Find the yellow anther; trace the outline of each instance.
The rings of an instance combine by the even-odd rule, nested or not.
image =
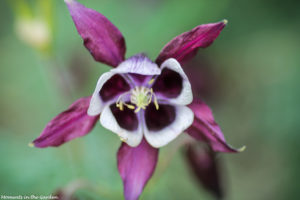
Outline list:
[[[123,100],[123,99],[126,95],[130,94],[130,92],[126,92],[124,93],[118,97],[117,101],[116,102],[116,107],[119,108],[122,112],[124,109],[124,105],[130,109],[135,109],[131,107],[133,106],[132,105],[126,104]]]
[[[124,102],[118,102],[120,103],[116,103],[116,107],[118,107],[122,112],[124,110],[123,103]]]
[[[130,109],[135,109],[135,107],[134,106],[129,104],[124,104]]]
[[[150,86],[154,81],[154,79],[151,79],[148,83]]]
[[[154,96],[154,104],[156,108],[157,111],[159,108],[159,107],[156,96]]]
[[[121,141],[124,142],[126,142],[128,139],[121,136],[119,136]]]
[[[153,91],[152,87],[150,91],[151,91],[151,98],[153,96],[154,101],[153,99],[153,101],[157,111],[159,108],[158,102],[155,94]]]

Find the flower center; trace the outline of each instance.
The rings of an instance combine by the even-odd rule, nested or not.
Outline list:
[[[142,86],[136,86],[135,88],[128,92],[124,93],[121,95],[119,97],[116,103],[116,105],[120,110],[124,110],[124,106],[125,106],[130,109],[135,109],[135,111],[136,113],[140,111],[140,109],[144,109],[145,111],[146,107],[152,102],[153,99],[153,103],[158,111],[159,107],[155,93],[154,93],[152,88],[150,88]],[[130,103],[132,104],[128,104],[124,102],[124,97],[128,95],[130,95]]]

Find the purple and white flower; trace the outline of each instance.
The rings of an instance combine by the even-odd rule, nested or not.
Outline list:
[[[158,157],[159,148],[174,140],[179,134],[186,132],[194,138],[210,145],[214,151],[227,152],[239,152],[227,144],[219,126],[215,121],[210,108],[199,99],[193,99],[191,85],[181,66],[182,62],[194,56],[198,48],[204,48],[210,45],[217,37],[226,24],[226,20],[216,23],[200,25],[172,39],[162,50],[154,63],[143,54],[138,54],[125,60],[125,54],[126,50],[125,41],[120,31],[104,16],[94,10],[85,7],[74,0],[65,0],[78,32],[83,39],[84,44],[96,61],[104,63],[114,68],[100,76],[92,96],[78,99],[68,109],[61,113],[49,122],[39,137],[32,142],[32,146],[43,148],[51,146],[58,146],[75,138],[83,136],[90,132],[99,118],[102,125],[118,135],[123,141],[117,155],[118,167],[124,186],[124,195],[126,200],[138,199],[144,187],[154,172]]]
[[[126,142],[129,146],[134,147],[138,146],[144,137],[150,145],[156,148],[162,147],[174,139],[185,130],[193,123],[194,115],[191,109],[186,106],[193,101],[191,86],[179,63],[175,59],[170,58],[163,62],[160,67],[144,55],[140,54],[128,59],[119,64],[119,66],[103,74],[99,79],[91,100],[88,112],[89,116],[96,116],[102,113],[100,117],[100,123],[106,128],[119,135],[122,141]]]

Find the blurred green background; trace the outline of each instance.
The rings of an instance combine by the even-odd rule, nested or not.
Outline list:
[[[299,199],[300,159],[299,141],[300,99],[299,87],[300,61],[300,5],[297,1],[221,0],[80,0],[84,5],[100,12],[109,18],[122,32],[126,40],[128,57],[140,52],[145,52],[154,60],[160,50],[171,38],[200,24],[216,22],[226,18],[229,22],[213,45],[206,49],[200,49],[192,63],[196,63],[204,78],[203,97],[210,106],[229,143],[236,147],[247,145],[247,150],[239,154],[219,154],[218,158],[222,164],[222,176],[227,200],[238,200]],[[28,143],[38,136],[48,121],[81,96],[88,96],[92,94],[98,77],[110,68],[102,64],[95,62],[83,46],[63,0],[0,0],[0,95],[0,195],[48,195],[60,188],[70,188],[79,183],[86,185],[74,194],[81,199],[122,199],[122,184],[116,166],[116,152],[120,143],[118,137],[102,128],[100,124],[87,136],[68,143],[58,148],[37,149],[28,147]],[[157,170],[142,194],[141,199],[214,199],[211,195],[201,188],[187,167],[182,151],[176,148],[175,141],[161,151]],[[38,18],[43,25],[33,25],[27,22]],[[39,38],[42,34],[40,43],[36,44],[31,41]]]

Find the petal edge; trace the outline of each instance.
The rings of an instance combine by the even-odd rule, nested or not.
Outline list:
[[[195,115],[195,118],[193,123],[191,127],[186,130],[187,133],[195,139],[209,143],[212,149],[217,152],[228,152],[233,153],[240,152],[244,150],[244,147],[237,149],[232,148],[231,146],[227,144],[223,134],[218,124],[215,122],[211,109],[204,103],[200,100],[198,99],[193,101],[193,103],[189,105],[189,106],[193,111]]]
[[[84,41],[84,44],[96,61],[102,62],[111,66],[115,67],[124,60],[126,49],[125,41],[121,33],[116,26],[115,26],[103,15],[92,9],[86,7],[74,0],[65,0],[66,3],[77,30],[80,35]]]
[[[227,19],[217,23],[203,24],[198,26],[187,32],[185,32],[177,36],[164,46],[157,58],[156,63],[160,64],[169,58],[174,58],[181,63],[182,61],[192,57],[196,52],[198,48],[204,48],[209,46],[218,36],[227,23]]]
[[[156,166],[158,158],[158,149],[152,147],[143,139],[139,146],[134,148],[130,147],[126,143],[122,143],[122,144],[117,153],[118,169],[123,182],[124,188],[124,192],[125,200],[137,200],[139,197],[148,181],[152,176]]]
[[[99,118],[99,115],[91,117],[87,115],[87,111],[91,97],[85,97],[77,100],[66,110],[58,115],[49,122],[44,129],[39,137],[33,141],[30,145],[34,145],[34,146],[39,148],[43,148],[51,146],[56,147],[62,145],[62,144],[78,137],[84,136],[90,132]]]
[[[142,140],[143,136],[142,130],[142,126],[141,126],[138,121],[138,126],[136,129],[132,130],[128,130],[121,126],[118,122],[111,109],[111,106],[105,106],[101,115],[100,120],[101,125],[105,128],[111,131],[116,134],[129,145],[129,146],[134,147],[138,146]],[[139,120],[138,117],[137,120]]]
[[[175,118],[172,122],[172,123],[159,130],[150,130],[148,126],[147,128],[147,123],[144,124],[144,134],[147,141],[150,145],[156,148],[159,148],[166,145],[170,142],[172,141],[182,133],[192,124],[194,119],[194,115],[192,111],[189,107],[185,106],[174,106],[175,110]],[[147,120],[146,116],[145,118],[145,122]],[[156,118],[159,119],[159,117]]]
[[[191,87],[191,85],[187,76],[183,70],[180,64],[177,60],[173,58],[168,59],[162,63],[161,68],[162,72],[161,74],[154,83],[152,87],[153,87],[154,92],[162,93],[161,94],[163,97],[165,92],[171,89],[169,85],[165,86],[163,85],[167,85],[164,83],[169,83],[172,81],[168,78],[172,79],[172,77],[165,78],[165,80],[164,80],[159,77],[162,77],[164,73],[163,74],[164,70],[170,70],[171,72],[175,72],[181,79],[182,84],[180,90],[179,94],[173,97],[167,97],[167,101],[175,105],[187,105],[191,103],[193,99],[193,95]],[[177,79],[176,82],[180,82]],[[165,88],[165,91],[163,91],[163,88]]]

